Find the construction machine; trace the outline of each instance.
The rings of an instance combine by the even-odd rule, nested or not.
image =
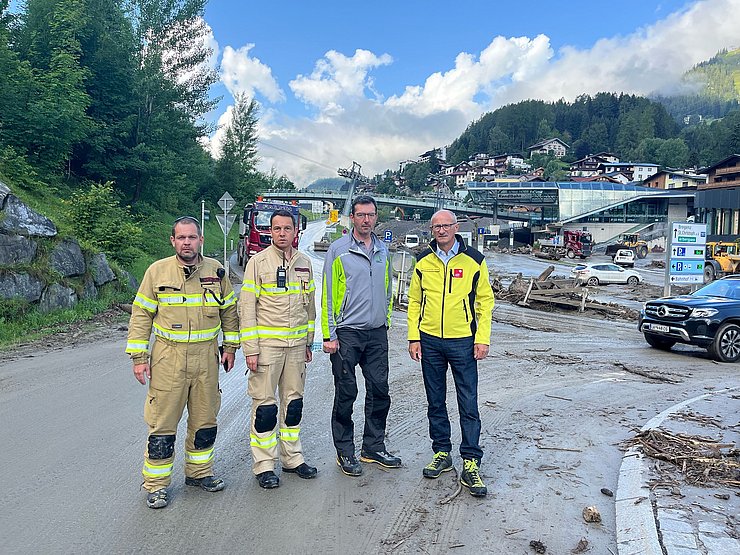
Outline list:
[[[563,256],[573,259],[577,256],[584,259],[592,254],[592,238],[591,234],[585,231],[577,230],[564,230],[562,235],[557,235],[551,232],[539,239],[540,247],[541,252],[547,254],[556,259]]]
[[[624,234],[620,236],[616,244],[608,245],[605,254],[613,257],[619,249],[629,249],[633,251],[638,259],[644,259],[647,255],[649,251],[647,242],[639,239],[639,234],[635,233],[631,234]]]
[[[740,238],[734,242],[707,242],[705,250],[704,283],[708,283],[727,275],[740,273]]]

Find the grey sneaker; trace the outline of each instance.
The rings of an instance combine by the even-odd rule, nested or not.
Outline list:
[[[337,454],[337,464],[345,475],[356,477],[362,475],[362,467],[353,453],[353,455],[345,455]]]
[[[463,486],[467,487],[471,495],[475,497],[485,497],[487,494],[487,488],[480,477],[478,464],[476,460],[463,459],[463,470],[459,480]]]
[[[154,509],[165,508],[168,504],[168,494],[166,489],[163,488],[149,493],[148,492],[146,502],[148,507]]]
[[[452,459],[449,452],[438,452],[433,455],[432,461],[423,469],[423,476],[426,478],[435,479],[439,477],[442,472],[446,472],[452,470],[453,466],[452,463]]]

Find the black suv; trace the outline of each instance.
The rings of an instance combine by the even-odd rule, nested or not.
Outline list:
[[[735,274],[710,283],[689,295],[662,298],[647,302],[639,314],[638,328],[644,335],[646,341],[653,347],[667,350],[678,342],[704,347],[715,360],[723,362],[734,362],[740,360],[740,274]]]

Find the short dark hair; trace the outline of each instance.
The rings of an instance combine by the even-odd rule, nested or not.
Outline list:
[[[374,198],[369,195],[363,194],[354,198],[352,202],[351,212],[354,216],[356,206],[359,204],[373,204],[373,205],[377,213],[377,203]]]
[[[190,216],[181,216],[176,219],[173,223],[171,234],[172,237],[175,237],[175,229],[176,225],[181,223],[188,224],[194,224],[197,229],[198,236],[202,235],[201,227],[198,219],[194,217]]]
[[[270,226],[272,226],[275,217],[289,217],[293,222],[294,227],[297,225],[292,213],[286,209],[277,209],[272,212],[270,219]]]

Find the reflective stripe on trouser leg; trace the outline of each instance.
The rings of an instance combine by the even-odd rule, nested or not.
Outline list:
[[[169,486],[174,458],[174,437],[188,397],[188,388],[181,371],[185,360],[186,346],[171,345],[155,340],[151,360],[152,379],[150,380],[144,408],[144,419],[150,429],[145,448],[142,473],[144,479],[143,488],[150,492]],[[172,436],[172,445],[165,448],[161,445],[152,445],[153,453],[149,451],[152,438],[160,438],[164,436]]]
[[[303,409],[303,399],[306,367],[305,358],[305,345],[285,348],[285,361],[282,374],[279,381],[280,409],[280,455],[281,465],[285,468],[295,468],[304,462],[301,443],[299,435]]]
[[[249,373],[248,384],[248,393],[252,400],[252,408],[250,418],[250,444],[253,462],[253,473],[256,475],[266,471],[274,470],[278,455],[277,444],[277,402],[275,394],[282,370],[284,359],[284,348],[264,346],[260,348],[257,371]]]
[[[197,479],[213,475],[214,448],[217,432],[217,416],[220,409],[221,399],[218,380],[219,358],[217,341],[206,343],[188,345],[188,376],[190,380],[190,393],[188,401],[188,421],[185,445],[185,476]]]

